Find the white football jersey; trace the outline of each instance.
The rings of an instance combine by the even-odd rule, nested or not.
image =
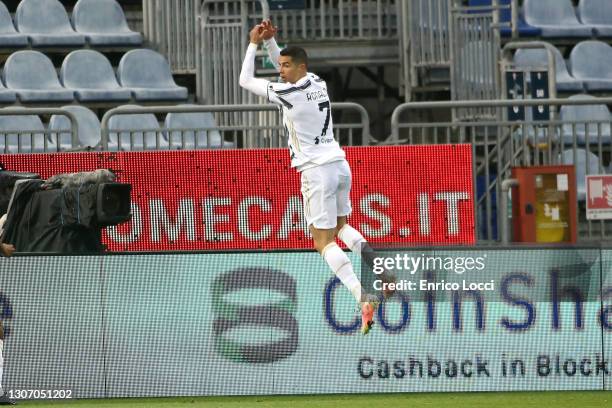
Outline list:
[[[326,83],[315,74],[309,73],[294,84],[284,83],[268,83],[268,97],[269,101],[282,106],[283,120],[291,157],[291,166],[300,171],[316,166],[344,159],[345,153],[334,138],[331,111],[331,104],[328,96]]]

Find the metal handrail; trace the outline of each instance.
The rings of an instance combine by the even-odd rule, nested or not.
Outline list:
[[[398,105],[393,112],[391,118],[391,134],[386,143],[399,143],[399,129],[410,125],[400,123],[400,117],[404,111],[412,109],[439,109],[443,108],[452,109],[464,108],[493,107],[535,106],[542,105],[558,106],[581,105],[589,105],[612,104],[612,97],[601,97],[603,98],[585,99],[535,99],[513,100],[501,100],[503,99],[491,100],[457,101],[412,102],[409,102]],[[473,122],[474,125],[481,125],[489,122]],[[460,122],[464,124],[468,125],[472,122]]]
[[[9,108],[0,109],[0,116],[9,116],[52,115],[62,115],[68,117],[70,124],[71,139],[72,147],[76,149],[80,144],[78,132],[78,123],[75,115],[69,111],[59,108]],[[42,131],[32,131],[32,133],[43,133],[45,134],[55,132],[59,133],[63,131],[61,128],[57,130],[49,131],[50,130]],[[14,130],[8,129],[4,129],[0,131],[4,133]]]
[[[239,104],[234,105],[210,105],[188,106],[166,106],[144,107],[121,107],[114,108],[106,112],[101,121],[101,145],[104,150],[108,150],[109,135],[111,131],[108,126],[109,121],[112,116],[130,114],[141,114],[150,113],[155,114],[166,113],[201,113],[208,112],[212,113],[217,112],[265,112],[278,111],[278,106],[271,104]],[[357,111],[360,115],[360,122],[363,134],[362,135],[364,145],[371,143],[371,136],[369,130],[370,123],[368,114],[365,108],[357,103],[349,102],[332,102],[332,109],[343,110],[347,110],[351,109]],[[343,128],[343,123],[334,124],[334,127]]]

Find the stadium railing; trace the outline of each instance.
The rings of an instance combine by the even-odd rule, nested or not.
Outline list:
[[[168,58],[175,73],[196,73],[200,47],[198,45],[201,26],[207,20],[201,16],[213,15],[217,18],[246,17],[250,24],[255,23],[251,19],[256,16],[271,17],[279,28],[283,41],[298,41],[342,40],[351,39],[370,40],[394,38],[398,37],[397,8],[402,2],[395,0],[339,0],[323,2],[307,0],[305,9],[299,10],[266,11],[270,8],[266,0],[232,1],[182,0],[143,0],[143,29],[148,42]],[[262,12],[255,8],[259,2]],[[247,30],[248,24],[242,29]],[[243,32],[245,39],[247,33]]]
[[[473,148],[473,172],[475,212],[477,217],[479,241],[499,241],[507,231],[501,231],[503,215],[499,208],[503,197],[501,187],[503,181],[510,178],[512,167],[577,163],[578,190],[584,189],[584,174],[605,174],[607,169],[612,169],[612,138],[609,131],[612,120],[566,120],[561,119],[533,120],[528,113],[533,109],[548,109],[553,112],[552,107],[580,105],[612,105],[612,98],[592,99],[491,100],[440,102],[416,102],[400,104],[393,113],[391,126],[392,132],[384,144],[415,144],[470,143]],[[473,122],[441,121],[432,122],[412,121],[403,118],[418,117],[417,111],[465,109],[494,108],[502,120],[494,120]],[[578,218],[579,222],[579,240],[584,241],[608,238],[612,235],[612,221],[589,221],[584,218],[584,195],[579,192]],[[508,120],[507,112],[511,108],[515,113],[524,109],[525,119],[517,121]],[[595,156],[599,162],[593,164]],[[572,153],[565,153],[569,149]]]
[[[81,148],[79,140],[77,119],[74,114],[66,110],[57,108],[20,108],[6,108],[0,109],[0,152],[5,153],[29,153],[58,152],[62,147],[62,141],[58,140],[60,134],[70,134],[70,139],[69,144],[73,150],[78,150]],[[35,117],[40,120],[41,125],[40,116],[46,117],[53,115],[62,115],[67,117],[70,122],[70,129],[59,131],[46,128],[43,126],[37,129],[33,128],[29,129],[22,126],[25,122],[23,120],[11,121],[10,117]]]
[[[197,54],[197,27],[199,10],[202,0],[143,0],[143,29],[147,42],[168,58],[174,73],[195,73]]]
[[[101,123],[101,150],[108,150],[114,146],[117,141],[109,139],[112,133],[125,134],[130,138],[128,145],[123,149],[131,151],[134,146],[134,135],[139,135],[155,132],[155,138],[159,141],[163,140],[164,144],[160,143],[152,148],[165,149],[170,149],[185,145],[186,137],[195,132],[219,132],[224,143],[225,147],[240,148],[259,148],[282,147],[286,146],[282,117],[278,108],[274,105],[211,105],[189,106],[120,107],[109,110],[103,117]],[[204,128],[192,129],[182,128],[134,129],[110,129],[109,124],[110,119],[119,115],[144,114],[198,113],[209,112],[213,114],[217,125]],[[358,104],[349,102],[337,102],[332,104],[334,115],[334,130],[336,139],[343,145],[369,145],[371,141],[369,130],[370,123],[368,114],[364,107]],[[234,116],[236,120],[232,125],[219,124],[227,122],[222,120],[224,116]],[[168,141],[170,133],[173,137],[180,136],[178,140]],[[264,116],[263,120],[255,121],[254,118]],[[350,112],[350,116],[343,115]]]
[[[279,27],[283,40],[290,41],[303,40],[308,41],[357,39],[362,40],[374,40],[398,37],[397,9],[402,1],[392,0],[340,0],[324,2],[318,2],[307,0],[305,10],[270,10],[271,17]]]
[[[420,87],[424,88],[449,81],[443,71],[449,70],[452,100],[488,99],[497,97],[499,78],[497,68],[501,46],[500,29],[512,29],[513,22],[501,22],[500,14],[508,11],[513,5],[502,4],[499,0],[492,0],[492,4],[481,6],[466,6],[462,0],[407,0],[401,3],[399,14],[400,24],[400,48],[403,82],[405,89],[406,101],[410,100],[413,88]]]

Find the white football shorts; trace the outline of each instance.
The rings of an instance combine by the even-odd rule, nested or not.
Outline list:
[[[350,215],[352,209],[350,199],[350,193],[352,176],[350,168],[346,160],[339,160],[304,170],[301,174],[301,191],[303,198],[304,213],[308,226],[312,225],[318,229],[334,229],[337,224],[337,217]]]

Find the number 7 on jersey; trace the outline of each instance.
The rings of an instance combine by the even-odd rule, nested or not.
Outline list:
[[[330,101],[325,101],[318,104],[319,107],[319,111],[323,111],[325,109],[327,110],[327,114],[326,117],[320,137],[322,138],[326,135],[330,120],[331,112],[330,105]],[[315,144],[319,144],[319,137],[315,137]]]

